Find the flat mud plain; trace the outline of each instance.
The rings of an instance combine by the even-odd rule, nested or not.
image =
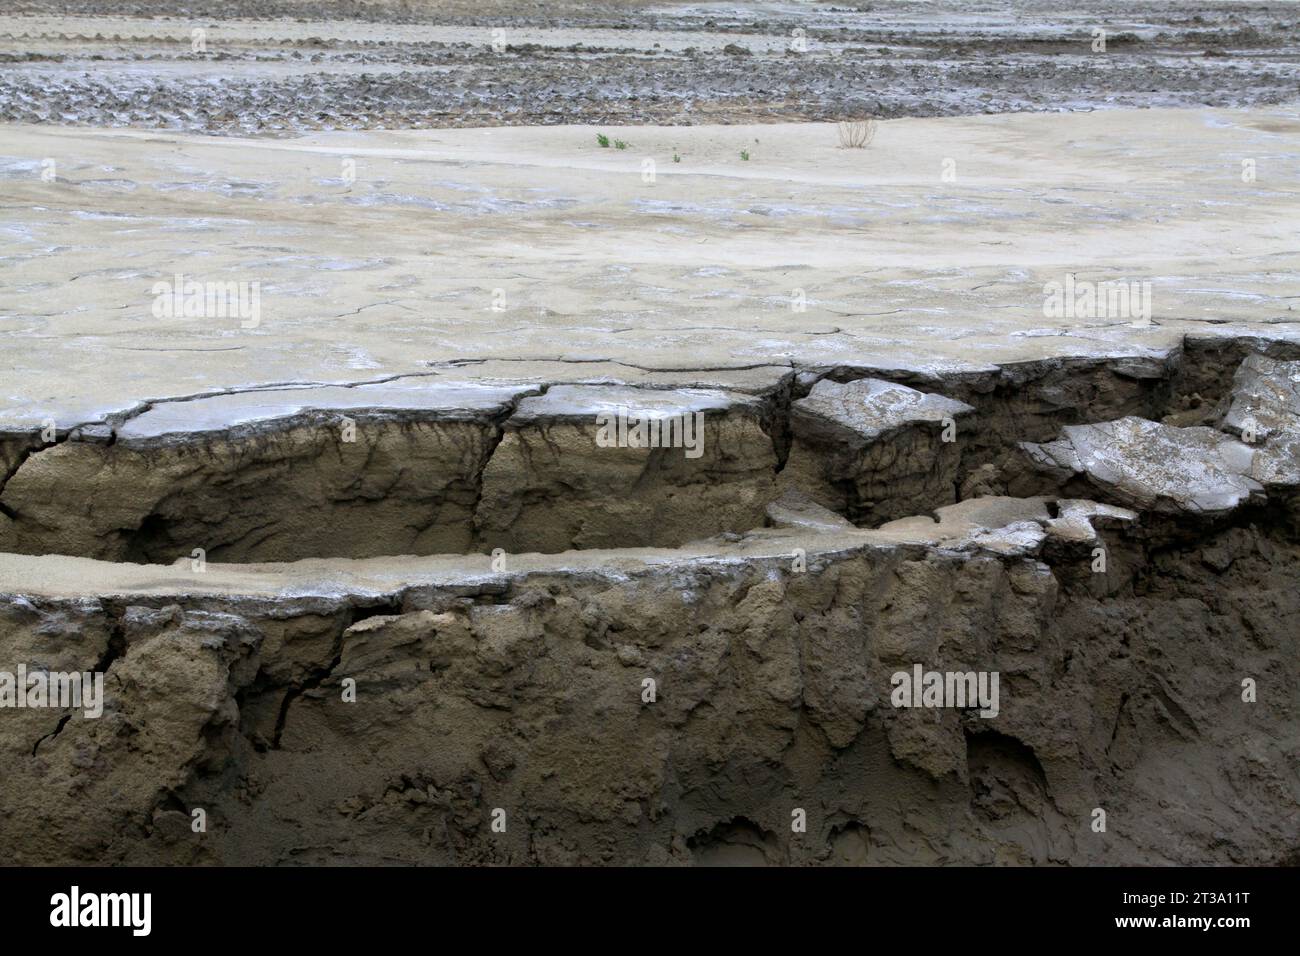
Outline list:
[[[1031,6],[1013,16],[981,4],[744,4],[470,5],[228,3],[177,14],[158,3],[21,4],[0,19],[0,670],[104,672],[105,710],[3,710],[0,835],[16,861],[211,863],[1288,863],[1300,852],[1300,654],[1293,622],[1300,611],[1300,250],[1300,114],[1295,11],[1283,5],[1090,5],[1070,16]],[[922,669],[1000,674],[998,710],[893,707],[891,676]],[[606,447],[596,422],[620,410],[700,423],[698,458],[679,448]],[[1111,289],[1132,291],[1126,307],[1050,308],[1051,288]],[[843,148],[835,121],[882,116],[868,149]],[[187,315],[193,282],[233,305]],[[1094,26],[1108,29],[1108,52],[1091,51]]]

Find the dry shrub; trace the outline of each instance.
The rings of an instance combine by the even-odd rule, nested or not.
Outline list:
[[[853,148],[858,149],[867,147],[873,141],[876,131],[877,123],[874,118],[841,121],[837,124],[841,148]]]

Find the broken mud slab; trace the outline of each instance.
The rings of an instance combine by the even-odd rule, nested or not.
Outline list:
[[[1235,373],[1227,408],[1220,421],[1221,428],[1253,445],[1259,445],[1251,469],[1251,476],[1275,494],[1300,486],[1300,385],[1300,362],[1284,362],[1256,354],[1246,357]]]
[[[768,525],[780,529],[799,529],[814,532],[840,531],[852,528],[852,523],[842,516],[819,504],[806,493],[796,489],[788,489],[766,507],[765,515]]]
[[[1040,445],[1028,443],[1023,448],[1031,466],[1056,483],[1070,486],[1078,476],[1089,485],[1121,503],[1146,511],[1185,514],[1210,518],[1221,517],[1245,505],[1263,501],[1263,487],[1250,476],[1255,450],[1221,432],[1205,427],[1177,428],[1138,418],[1125,418],[1117,421],[1083,426],[1066,426],[1061,441]]]
[[[961,402],[878,379],[867,378],[844,384],[825,380],[817,383],[806,397],[791,404],[792,449],[782,479],[789,486],[801,488],[815,500],[861,525],[931,510],[956,499],[962,448],[956,439],[962,418],[968,420],[976,409]]]
[[[157,404],[97,439],[85,431],[28,457],[3,486],[2,501],[9,520],[0,529],[0,549],[20,552],[77,554],[109,560],[167,563],[199,550],[213,561],[296,560],[305,557],[468,551],[474,537],[473,521],[481,475],[500,437],[501,423],[519,398],[536,388],[451,384],[410,379],[386,384],[255,392]]]

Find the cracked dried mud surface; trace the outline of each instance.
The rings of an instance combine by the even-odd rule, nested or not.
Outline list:
[[[90,123],[0,125],[0,671],[103,672],[103,716],[56,708],[0,709],[0,841],[13,863],[208,864],[1286,864],[1300,856],[1300,397],[1299,111],[1258,94],[1248,107],[888,119],[868,150],[840,149],[833,124],[777,122],[710,92],[728,124],[384,130],[362,109],[352,129],[321,130],[291,117],[275,137],[204,118],[146,131],[202,75],[173,55],[149,74],[163,91],[121,120],[90,99]],[[413,54],[385,31],[427,29],[425,70],[472,58],[494,11],[445,3],[437,16],[366,7],[347,45],[321,27],[336,5],[239,3],[212,32],[246,44],[221,62],[236,90],[245,65],[316,37],[338,76]],[[705,4],[593,8],[559,5],[509,23],[542,46],[492,62],[496,72],[605,28],[713,71],[729,41],[751,46],[758,81],[784,60],[785,20],[755,30]],[[13,92],[45,70],[61,97],[120,80],[79,76],[84,29],[62,16],[37,57],[0,63],[0,111],[25,120]],[[1000,674],[998,707],[895,707],[891,676],[925,670]],[[1150,282],[1150,317],[1052,315],[1044,287],[1065,282]],[[257,314],[185,315],[185,282],[257,284]],[[1130,25],[1141,46],[1189,47],[1213,28],[1153,7]],[[83,3],[85,17],[117,17],[142,38],[188,34],[188,19],[157,23],[152,3]],[[1224,31],[1267,51],[1250,69],[1282,69],[1272,14],[1245,7]],[[534,123],[665,119],[652,99],[602,114],[575,98],[573,112],[524,109]],[[954,35],[922,42],[918,59],[961,58],[962,30],[987,40],[997,17],[969,6]],[[928,8],[900,3],[880,14],[907,44],[928,33]],[[644,448],[608,423],[623,412],[682,440]],[[840,65],[858,63],[883,27],[853,17]],[[837,17],[826,5],[752,5],[808,24]],[[104,38],[109,75],[150,41]],[[295,102],[298,73],[261,74],[277,103]],[[599,70],[628,70],[625,53],[601,51]],[[289,6],[307,22],[255,19]],[[598,131],[628,140],[626,151],[598,146]],[[50,12],[37,2],[16,12],[25,24]]]

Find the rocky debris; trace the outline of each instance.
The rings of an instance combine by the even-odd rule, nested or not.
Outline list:
[[[792,403],[790,418],[792,446],[782,480],[786,487],[798,488],[819,503],[859,524],[868,524],[925,511],[955,501],[961,456],[962,419],[974,411],[971,405],[878,379],[866,378],[843,384],[827,380],[819,381],[807,396]]]
[[[1055,502],[1057,513],[1048,523],[1048,528],[1052,536],[1064,540],[1090,544],[1098,540],[1098,531],[1102,529],[1132,527],[1139,519],[1138,513],[1129,509],[1104,504],[1088,500],[1060,499]]]
[[[1042,554],[1046,543],[1057,556],[1069,551],[1076,557],[1079,552],[1075,545],[1092,545],[1099,540],[1098,530],[1128,528],[1139,520],[1138,514],[1130,510],[1084,500],[1054,500],[1043,497],[1019,498],[1003,496],[987,496],[965,500],[937,509],[933,517],[915,516],[896,520],[880,526],[879,533],[902,540],[923,541],[929,545],[946,550],[974,552],[983,551],[1006,555],[1030,556]]]
[[[673,546],[723,531],[739,532],[762,524],[765,505],[773,498],[777,461],[766,402],[749,394],[713,389],[660,389],[563,385],[523,400],[506,424],[503,437],[484,472],[482,498],[476,514],[480,538],[485,547],[519,551],[557,552],[575,548]]]
[[[797,489],[786,489],[778,498],[767,506],[766,517],[771,526],[780,529],[797,529],[815,532],[829,532],[849,530],[855,527],[847,519],[825,508]]]
[[[386,384],[251,392],[158,404],[117,428],[115,443],[69,440],[30,455],[4,486],[0,501],[12,521],[0,530],[0,551],[83,555],[102,559],[167,563],[202,550],[206,559],[222,561],[290,561],[309,557],[466,551],[471,545],[480,477],[500,434],[499,422],[532,387],[450,385],[416,378]]]
[[[1222,518],[1244,505],[1264,502],[1264,487],[1251,476],[1255,450],[1220,431],[1204,427],[1178,428],[1131,416],[1110,422],[1064,428],[1061,440],[1044,444],[1024,443],[1021,465],[1025,470],[1008,482],[1015,494],[1042,490],[1045,486],[1063,489],[1064,494],[1094,495],[1143,512],[1201,518]]]
[[[1246,356],[1236,373],[1220,427],[1257,447],[1252,476],[1271,490],[1294,490],[1300,483],[1300,362],[1279,361],[1260,355]]]

